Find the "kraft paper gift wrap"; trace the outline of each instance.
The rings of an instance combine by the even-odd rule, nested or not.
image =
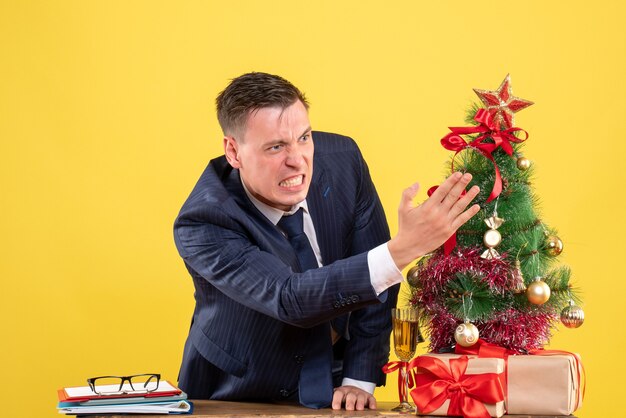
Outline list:
[[[508,357],[508,371],[507,375],[508,393],[507,414],[548,415],[569,415],[582,405],[582,389],[581,384],[582,372],[578,356],[574,354],[557,354],[547,355],[517,355]]]
[[[462,392],[464,396],[474,398],[471,400],[464,398],[458,403],[467,406],[469,402],[480,403],[485,406],[480,411],[475,408],[464,408],[462,415],[466,417],[482,417],[486,416],[499,417],[505,414],[504,400],[493,403],[478,402],[482,397],[475,397],[464,389],[459,392],[459,380],[464,385],[476,386],[470,380],[480,375],[487,375],[500,394],[500,399],[504,399],[504,390],[503,386],[504,376],[504,360],[497,358],[483,358],[463,356],[455,354],[426,354],[413,360],[410,367],[419,365],[419,358],[433,358],[442,361],[447,372],[452,372],[450,361],[464,357],[467,361],[467,368],[459,379],[444,379],[431,382],[433,386],[445,385],[449,386],[440,395],[445,398],[445,393]],[[423,397],[430,397],[424,387],[420,388],[419,381],[424,382],[424,377],[430,374],[421,367],[413,368],[415,375],[416,387],[411,391],[411,395],[416,402],[417,414],[445,416],[455,411],[449,411],[451,399],[447,399],[438,407],[432,411],[420,409],[418,398],[422,397],[422,403],[426,402]]]

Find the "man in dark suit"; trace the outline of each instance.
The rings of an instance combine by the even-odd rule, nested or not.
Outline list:
[[[193,399],[254,400],[263,401],[297,399],[306,406],[354,409],[375,408],[374,387],[385,383],[381,367],[388,361],[391,324],[390,309],[395,306],[402,270],[414,259],[440,246],[454,231],[478,211],[478,205],[466,209],[479,190],[475,187],[462,194],[471,177],[457,172],[447,179],[427,201],[417,207],[411,203],[418,190],[417,183],[405,190],[399,208],[399,233],[391,239],[383,210],[365,163],[354,141],[341,135],[312,131],[308,117],[308,102],[296,87],[280,77],[263,73],[248,73],[233,80],[217,99],[218,118],[224,132],[224,155],[211,161],[183,206],[174,226],[175,243],[194,281],[196,304],[179,377],[179,385]],[[292,232],[290,224],[295,220],[300,232]]]

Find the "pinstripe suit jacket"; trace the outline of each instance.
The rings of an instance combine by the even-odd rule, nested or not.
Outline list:
[[[191,398],[235,400],[272,400],[291,396],[297,392],[298,378],[307,342],[308,328],[342,315],[350,314],[345,334],[348,339],[343,356],[343,377],[384,384],[381,368],[388,358],[391,323],[389,310],[396,304],[398,286],[392,287],[377,297],[371,286],[367,261],[367,251],[389,239],[389,232],[384,213],[366,165],[355,143],[349,138],[329,133],[313,132],[315,146],[313,176],[307,199],[323,261],[324,267],[297,274],[297,256],[288,241],[275,226],[256,209],[243,190],[238,172],[229,165],[223,156],[211,161],[183,206],[174,226],[175,243],[193,279],[196,305],[179,376],[179,385]]]

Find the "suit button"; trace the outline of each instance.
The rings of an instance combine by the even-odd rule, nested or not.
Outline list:
[[[351,298],[352,302],[355,303],[359,301],[359,296],[357,295],[353,295]]]
[[[303,364],[303,356],[301,355],[295,355],[294,357],[294,361],[298,364]]]
[[[335,301],[333,305],[335,309],[336,308],[339,308],[341,306],[339,301]]]
[[[285,389],[281,389],[279,393],[280,393],[280,396],[285,398],[289,397],[289,391]]]

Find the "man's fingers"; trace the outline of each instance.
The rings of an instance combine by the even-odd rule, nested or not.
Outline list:
[[[368,408],[373,410],[377,409],[377,403],[375,397],[372,395],[370,395],[368,399]]]
[[[361,389],[350,386],[342,386],[335,389],[331,406],[333,410],[337,410],[341,409],[343,405],[347,411],[360,410],[358,411],[364,410],[366,406],[370,409],[376,409],[377,406],[376,401],[373,395]]]
[[[400,208],[403,210],[410,210],[413,206],[413,200],[417,194],[419,190],[419,183],[415,183],[403,191],[400,204]]]
[[[468,221],[471,218],[479,212],[480,208],[479,204],[475,204],[464,212],[459,215],[452,223],[452,227],[455,231]]]
[[[335,390],[333,396],[333,398],[331,406],[333,410],[337,410],[341,409],[344,398],[344,393],[340,390]]]
[[[366,398],[365,394],[362,393],[357,396],[356,405],[355,409],[358,411],[363,411],[366,403]]]
[[[472,179],[472,175],[469,173],[464,173],[457,183],[453,185],[453,186],[443,200],[444,207],[449,208],[456,204],[461,197],[466,187]]]
[[[450,214],[453,219],[457,217],[460,213],[462,213],[478,194],[481,189],[475,185],[464,195],[459,199],[455,203],[450,210]]]
[[[346,394],[345,399],[345,409],[348,411],[353,411],[355,408],[356,403],[357,399],[357,394],[351,391]]]
[[[441,184],[437,188],[433,193],[429,200],[431,200],[437,203],[441,203],[448,194],[455,184],[459,182],[462,178],[463,174],[459,172],[456,172],[451,175]]]

